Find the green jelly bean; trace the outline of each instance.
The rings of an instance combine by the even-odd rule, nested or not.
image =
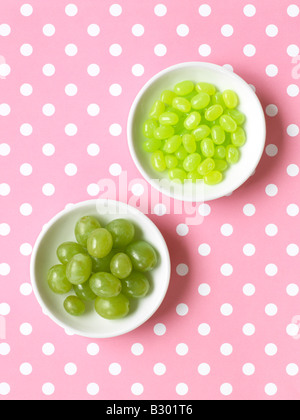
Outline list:
[[[216,125],[211,128],[211,135],[212,139],[215,144],[219,145],[223,143],[224,143],[226,137],[225,135],[225,131],[218,125]]]
[[[198,126],[201,121],[201,116],[199,112],[193,111],[195,112],[191,112],[187,117],[184,122],[184,127],[188,130],[194,130]]]
[[[208,106],[210,102],[211,99],[208,93],[204,92],[200,92],[191,99],[191,104],[193,109],[199,110],[204,108]]]
[[[184,159],[183,164],[183,169],[188,172],[195,171],[201,162],[201,158],[200,154],[196,153],[191,153],[193,154],[190,154]]]
[[[164,90],[161,95],[161,102],[162,102],[167,105],[171,106],[174,98],[177,96],[173,91],[169,90]]]
[[[214,169],[218,171],[223,172],[228,168],[228,164],[227,164],[226,160],[222,159],[214,159],[215,163],[215,167]]]
[[[228,115],[222,115],[219,120],[219,123],[222,128],[227,132],[232,132],[236,131],[237,127],[237,123],[236,122],[233,118]]]
[[[205,112],[205,118],[206,120],[211,122],[214,121],[220,117],[223,113],[223,108],[221,105],[217,104],[210,106]]]
[[[194,88],[195,87],[193,82],[191,81],[184,81],[176,84],[174,88],[174,92],[179,96],[186,96],[193,92]]]
[[[211,132],[211,130],[209,126],[207,125],[200,125],[195,130],[194,129],[192,133],[194,136],[196,141],[200,141],[209,136]]]
[[[165,145],[164,143],[163,151],[169,154],[171,154],[177,151],[181,145],[182,144],[182,140],[181,136],[177,135],[174,135],[166,140]]]
[[[179,168],[169,169],[168,173],[170,180],[181,183],[185,183],[184,182],[187,176],[186,172],[182,169]]]
[[[149,116],[150,118],[158,120],[160,115],[165,111],[165,105],[162,101],[158,100],[153,105],[150,111]]]
[[[168,138],[174,135],[174,131],[173,127],[169,126],[162,126],[164,125],[160,126],[153,131],[153,134],[156,139],[163,140]]]
[[[166,166],[168,169],[172,169],[176,168],[178,164],[178,160],[175,155],[171,154],[166,154],[165,157]]]
[[[239,151],[236,147],[232,145],[228,145],[226,148],[226,161],[230,164],[234,164],[238,162],[240,157],[240,155]]]
[[[218,146],[216,146],[215,149],[214,158],[219,159],[225,159],[226,155],[226,148],[224,146],[220,145]]]
[[[184,146],[180,146],[178,150],[175,153],[175,155],[179,161],[183,161],[188,155],[188,153],[185,149]]]
[[[238,127],[236,131],[232,133],[231,134],[231,141],[234,146],[239,147],[243,146],[245,144],[246,140],[246,135],[244,130],[242,127]]]
[[[173,126],[175,133],[176,134],[181,134],[184,129],[185,129],[184,126],[184,122],[186,117],[184,116],[180,117],[179,116],[179,120],[177,124]]]
[[[161,145],[161,140],[157,139],[147,139],[143,144],[143,148],[146,152],[150,153],[154,152],[159,149],[160,149]]]
[[[215,149],[213,141],[209,138],[206,138],[202,140],[200,145],[202,154],[206,157],[213,157],[215,152]]]
[[[213,96],[216,92],[216,90],[215,86],[209,83],[203,82],[201,82],[196,84],[196,88],[197,92],[204,92],[211,96],[212,94]]]
[[[159,123],[162,125],[169,125],[173,126],[177,124],[179,121],[179,117],[177,113],[169,112],[163,112],[159,117]]]
[[[228,89],[229,90],[225,90],[222,95],[224,102],[227,108],[232,109],[237,107],[239,102],[237,94],[232,90]]]
[[[151,162],[154,169],[159,172],[162,172],[166,170],[166,164],[164,154],[161,150],[154,152],[151,157]]]
[[[197,170],[193,170],[195,171],[191,171],[187,173],[187,179],[190,180],[194,183],[195,183],[199,180],[203,178],[202,177]]]
[[[145,137],[149,138],[153,138],[153,132],[158,126],[158,124],[156,120],[152,119],[149,119],[145,121],[143,128],[143,133]]]
[[[195,136],[192,134],[184,134],[182,138],[182,143],[185,149],[188,153],[194,153],[196,150],[196,145]]]
[[[216,170],[214,171],[212,171],[203,177],[204,181],[207,185],[215,185],[221,182],[223,178],[223,176],[221,172]]]
[[[214,170],[215,166],[215,162],[212,158],[208,158],[201,162],[197,169],[199,174],[204,176],[205,175],[206,175],[213,170]]]
[[[185,98],[181,97],[177,97],[173,100],[172,105],[175,109],[181,111],[179,112],[187,113],[191,111],[191,103]]]
[[[220,92],[216,92],[212,97],[212,104],[218,104],[222,106],[224,110],[226,108],[223,98],[222,93]]]
[[[245,115],[240,111],[236,109],[231,109],[227,111],[228,115],[232,117],[238,125],[243,125],[246,119]]]

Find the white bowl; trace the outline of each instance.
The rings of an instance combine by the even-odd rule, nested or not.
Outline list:
[[[35,295],[43,310],[50,318],[60,326],[77,335],[93,338],[103,338],[121,335],[133,330],[143,324],[154,314],[161,304],[168,289],[170,277],[170,258],[167,246],[161,233],[151,220],[136,209],[124,203],[104,199],[100,200],[92,200],[80,203],[70,209],[62,211],[51,220],[40,234],[34,247],[31,259],[31,281]],[[125,318],[118,320],[106,320],[98,315],[91,304],[88,311],[82,317],[73,317],[64,311],[63,302],[67,295],[57,295],[50,290],[47,283],[47,273],[50,267],[59,263],[56,254],[56,249],[64,241],[75,241],[74,228],[77,220],[85,215],[92,215],[97,217],[103,226],[110,221],[117,218],[125,218],[133,222],[137,231],[136,236],[152,243],[159,255],[159,265],[149,274],[152,285],[151,292],[145,297],[134,301],[133,308]]]
[[[142,176],[155,188],[167,196],[184,201],[200,202],[216,199],[231,193],[245,182],[254,171],[260,160],[264,149],[266,134],[266,125],[264,113],[259,100],[250,85],[236,74],[226,68],[210,63],[192,62],[179,64],[166,69],[156,75],[148,81],[138,94],[131,107],[128,119],[127,133],[130,152],[133,159]],[[192,185],[188,183],[187,185],[174,187],[173,183],[166,182],[168,175],[164,173],[160,174],[152,168],[149,154],[144,151],[142,147],[144,137],[142,131],[143,125],[154,102],[159,99],[162,91],[166,89],[173,89],[175,84],[185,80],[192,80],[196,82],[208,82],[214,84],[219,90],[232,89],[238,94],[240,101],[238,109],[246,115],[245,129],[247,136],[247,142],[241,149],[241,157],[239,162],[229,168],[223,181],[217,185],[209,186],[201,182]]]

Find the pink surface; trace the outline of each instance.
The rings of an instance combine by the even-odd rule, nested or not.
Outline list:
[[[18,0],[0,0],[0,7],[0,77],[1,94],[0,175],[0,399],[298,399],[300,391],[299,288],[299,128],[299,45],[299,7],[287,0],[218,1],[140,0],[93,1],[89,0],[74,0],[70,7],[68,0],[28,0],[30,5]],[[152,204],[155,211],[149,216],[163,232],[170,250],[173,270],[169,292],[160,309],[145,325],[122,337],[102,340],[92,340],[69,335],[43,314],[31,290],[29,273],[30,253],[36,239],[44,224],[67,205],[100,196],[98,181],[105,178],[120,182],[120,170],[127,171],[128,201],[139,206],[138,195],[147,195],[147,187],[132,162],[126,141],[126,123],[130,105],[141,87],[154,73],[179,62],[200,60],[228,66],[254,86],[266,113],[268,134],[266,151],[256,172],[246,184],[230,196],[201,206],[198,211],[206,217],[200,226],[186,225],[186,214],[160,214],[159,200]],[[77,128],[71,137],[69,128]]]

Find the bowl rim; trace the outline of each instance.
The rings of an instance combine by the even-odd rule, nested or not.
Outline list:
[[[222,195],[211,193],[209,198],[201,196],[198,201],[204,202],[216,200],[232,193],[245,183],[256,169],[262,157],[264,151],[266,140],[266,120],[262,105],[258,97],[255,92],[245,80],[235,72],[215,63],[196,61],[192,61],[190,62],[182,62],[168,67],[160,71],[154,75],[145,83],[136,96],[130,108],[127,121],[127,141],[131,157],[140,173],[150,185],[161,193],[171,198],[183,201],[194,202],[193,198],[185,197],[184,195],[178,196],[158,185],[148,174],[139,160],[135,151],[133,137],[132,133],[133,121],[137,106],[141,98],[151,85],[161,77],[170,72],[186,67],[200,67],[217,71],[225,74],[235,79],[246,87],[256,103],[262,121],[261,134],[263,141],[261,141],[260,146],[257,150],[256,157],[250,171],[245,172],[236,185],[232,188],[228,188]]]
[[[66,208],[56,214],[46,223],[46,227],[40,232],[35,242],[32,252],[30,262],[30,280],[34,294],[44,314],[45,314],[59,326],[75,335],[88,338],[108,338],[120,336],[135,330],[149,320],[159,308],[164,300],[170,285],[171,273],[171,262],[169,250],[164,237],[161,232],[153,221],[141,211],[130,205],[120,201],[109,199],[90,199],[75,204],[70,208]],[[150,312],[137,323],[133,327],[129,327],[118,330],[113,333],[90,333],[75,329],[59,319],[49,310],[42,297],[38,289],[38,284],[35,273],[35,269],[37,260],[37,254],[42,241],[48,232],[59,219],[71,212],[86,206],[95,206],[96,207],[99,202],[103,204],[118,206],[128,209],[130,214],[137,215],[142,219],[146,220],[161,238],[161,244],[168,259],[164,263],[166,266],[167,274],[164,287],[155,305]]]

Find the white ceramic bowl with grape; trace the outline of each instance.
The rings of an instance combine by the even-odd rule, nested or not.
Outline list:
[[[49,316],[54,322],[67,331],[84,337],[97,338],[115,337],[130,332],[143,324],[157,311],[165,297],[169,285],[171,268],[169,252],[165,240],[156,225],[145,215],[136,209],[126,204],[111,200],[100,199],[83,202],[62,211],[45,225],[36,242],[32,253],[30,270],[33,289],[36,297],[45,315]],[[129,312],[124,317],[117,319],[107,319],[99,315],[95,310],[95,301],[84,302],[86,310],[81,316],[73,316],[64,309],[64,302],[68,296],[76,296],[73,289],[69,292],[64,294],[56,294],[50,288],[48,282],[48,273],[50,268],[61,263],[57,256],[57,249],[61,244],[69,241],[76,242],[75,229],[76,224],[83,216],[93,216],[100,222],[102,228],[112,221],[118,219],[125,219],[134,225],[135,231],[134,241],[141,240],[150,244],[156,250],[157,260],[154,269],[144,274],[149,278],[150,289],[144,297],[130,299]]]

